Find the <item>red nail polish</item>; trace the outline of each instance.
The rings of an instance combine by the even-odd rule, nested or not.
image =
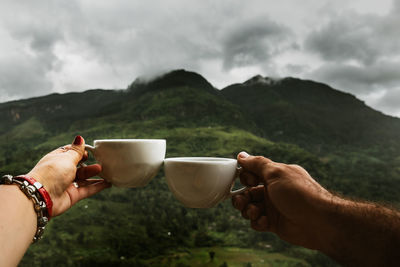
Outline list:
[[[75,137],[73,144],[76,145],[81,145],[83,142],[83,138],[79,135]]]

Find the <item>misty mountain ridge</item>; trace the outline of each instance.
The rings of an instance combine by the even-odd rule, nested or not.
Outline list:
[[[263,131],[264,136],[274,140],[295,143],[317,152],[326,150],[339,149],[346,147],[361,147],[381,145],[387,141],[392,140],[386,143],[389,150],[393,148],[399,149],[400,119],[386,115],[369,107],[352,95],[332,88],[326,84],[294,78],[285,78],[273,83],[257,82],[261,78],[257,76],[242,84],[230,85],[222,90],[222,94],[231,101],[239,105],[253,117],[257,124]]]
[[[248,130],[253,133],[272,140],[296,144],[315,153],[323,153],[338,149],[349,147],[365,149],[375,146],[386,145],[391,151],[399,148],[400,119],[388,116],[374,110],[352,95],[332,88],[326,84],[289,77],[278,79],[257,75],[242,83],[233,84],[222,89],[218,90],[202,76],[196,73],[180,69],[172,71],[151,80],[138,78],[125,90],[91,90],[80,93],[57,94],[0,104],[0,135],[32,117],[36,117],[46,127],[58,132],[67,129],[72,121],[102,117],[122,121],[142,120],[158,118],[160,125],[175,127],[189,123],[193,125],[229,125]]]
[[[141,89],[148,89],[146,90],[155,89],[165,89],[173,87],[183,87],[181,86],[203,89],[209,92],[216,92],[216,88],[201,75],[194,72],[187,71],[183,69],[178,69],[161,75],[150,79],[149,79],[139,77],[126,89],[131,92],[137,92]]]
[[[283,79],[279,78],[276,78],[264,77],[260,75],[257,75],[249,79],[242,83],[243,86],[248,86],[257,85],[272,85],[276,83],[278,83]]]

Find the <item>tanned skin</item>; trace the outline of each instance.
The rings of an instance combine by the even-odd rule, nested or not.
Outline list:
[[[248,191],[232,198],[233,206],[241,212],[244,218],[250,220],[251,227],[257,231],[266,231],[274,233],[289,243],[320,251],[346,266],[400,266],[400,213],[396,210],[371,203],[348,200],[332,194],[315,181],[306,170],[297,165],[289,165],[275,162],[262,156],[251,156],[242,151],[238,156],[238,161],[242,168],[240,179],[243,184],[251,187]]]

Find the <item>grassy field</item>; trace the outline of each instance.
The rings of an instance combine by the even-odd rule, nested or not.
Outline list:
[[[312,266],[302,260],[289,257],[279,253],[271,253],[266,250],[249,249],[233,247],[208,247],[206,248],[196,248],[172,254],[167,257],[157,258],[150,260],[147,262],[153,266],[175,266],[179,267],[188,266],[203,266],[208,267],[231,266],[235,267],[250,266],[254,267],[259,266],[267,266],[265,267],[274,266],[294,266],[298,267],[303,266]],[[210,252],[215,252],[213,261],[210,257]]]

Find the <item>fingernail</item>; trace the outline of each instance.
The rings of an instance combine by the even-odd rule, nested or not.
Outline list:
[[[81,145],[83,143],[83,139],[82,136],[79,135],[75,137],[73,144],[76,145]]]
[[[239,153],[239,157],[242,158],[247,158],[249,155],[247,152],[243,151]]]

